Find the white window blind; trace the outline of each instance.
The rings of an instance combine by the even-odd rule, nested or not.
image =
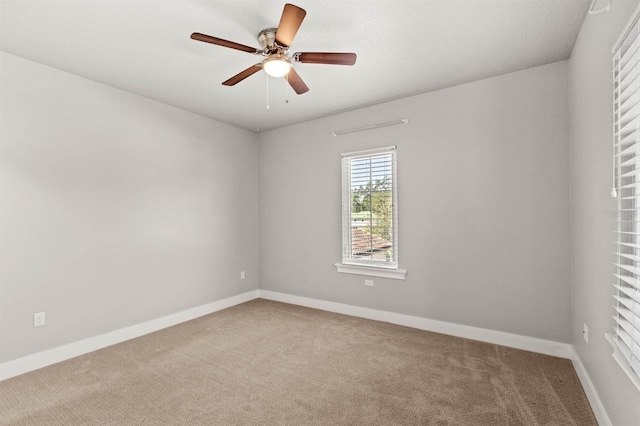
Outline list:
[[[397,210],[396,169],[396,146],[372,150],[342,154],[342,194],[343,198],[342,227],[343,235],[342,263],[362,266],[397,269],[398,263]]]
[[[614,92],[614,133],[615,175],[617,194],[617,231],[615,257],[614,332],[612,336],[607,336],[615,347],[614,356],[635,384],[640,387],[640,214],[640,43],[640,33],[636,17],[627,29],[614,49],[613,62]]]

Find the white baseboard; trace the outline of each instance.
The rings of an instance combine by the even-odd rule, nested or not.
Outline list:
[[[338,303],[264,290],[257,290],[260,298],[288,303],[338,313],[410,327],[495,344],[568,359],[573,358],[572,346],[568,344],[492,330],[401,314]]]
[[[572,345],[541,339],[492,330],[367,308],[265,290],[255,290],[132,326],[13,360],[0,364],[0,381],[131,339],[243,303],[258,298],[288,303],[327,311],[430,331],[555,356],[572,360],[575,369],[599,424],[605,426],[610,426],[611,422],[579,356]]]
[[[603,404],[588,374],[586,369],[573,345],[572,348],[572,361],[577,374],[591,406],[597,421],[600,426],[611,426],[612,424],[607,414]]]
[[[58,347],[6,362],[0,364],[0,381],[84,354],[159,330],[187,321],[258,298],[258,290],[253,290],[248,292],[189,309],[152,320]]]
[[[571,345],[557,342],[492,330],[384,311],[264,290],[255,290],[149,321],[20,358],[0,364],[0,380],[6,379],[137,337],[156,331],[260,297],[265,299],[289,303],[312,308],[384,322],[486,342],[569,359],[574,359],[574,353]]]

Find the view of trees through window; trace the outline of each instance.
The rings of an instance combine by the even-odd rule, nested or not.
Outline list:
[[[352,255],[362,258],[391,261],[393,257],[393,205],[392,158],[391,154],[386,154],[360,158],[351,159],[351,211]]]

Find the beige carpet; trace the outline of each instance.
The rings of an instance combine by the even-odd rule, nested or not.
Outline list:
[[[596,421],[570,361],[562,359],[474,341],[259,299],[241,305],[8,380],[0,382],[0,425],[71,425],[86,424],[119,425],[145,424],[206,425],[556,425],[595,425]]]

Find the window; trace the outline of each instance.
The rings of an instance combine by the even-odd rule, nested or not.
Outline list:
[[[406,272],[398,269],[397,202],[396,175],[396,148],[396,146],[342,154],[342,263],[336,265],[339,272],[343,272],[403,279]]]
[[[612,195],[617,195],[617,219],[614,284],[615,288],[614,303],[615,314],[614,333],[606,336],[614,348],[614,357],[635,384],[640,390],[640,222],[640,142],[640,32],[637,15],[614,48],[613,66],[614,72],[614,132],[615,188]]]

